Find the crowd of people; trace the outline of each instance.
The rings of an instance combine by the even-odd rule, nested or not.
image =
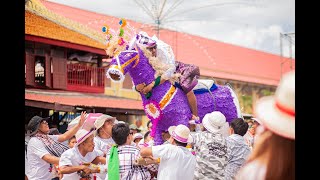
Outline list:
[[[135,124],[129,124],[104,113],[96,119],[91,127],[83,126],[87,116],[86,112],[82,112],[79,122],[64,133],[51,135],[47,119],[36,115],[28,122],[28,136],[26,143],[26,179],[33,180],[80,180],[90,179],[103,180],[129,180],[133,179],[146,180],[152,179],[167,180],[191,180],[195,179],[238,180],[290,179],[295,179],[295,90],[294,85],[295,75],[294,71],[285,74],[280,81],[274,96],[260,98],[255,107],[255,117],[248,121],[241,118],[234,118],[229,124],[222,112],[216,111],[206,114],[200,123],[195,104],[195,98],[192,89],[196,81],[195,77],[199,75],[198,68],[180,64],[181,67],[185,67],[190,70],[179,69],[181,73],[186,76],[180,84],[185,91],[193,115],[188,126],[181,124],[170,126],[167,130],[162,132],[163,144],[159,145],[154,144],[151,134],[153,122],[149,121],[143,134]],[[161,47],[140,33],[139,43],[145,44],[154,55],[159,47],[159,54]],[[135,87],[137,91],[147,94],[152,89],[147,84],[140,84]],[[159,84],[173,77],[172,72],[169,68],[160,78]],[[171,62],[164,62],[171,64],[175,71],[180,63]]]
[[[278,179],[295,179],[295,145],[294,76],[294,72],[290,72],[282,78],[274,96],[261,98],[257,103],[255,109],[256,118],[247,121],[241,118],[234,118],[229,125],[223,114],[217,110],[205,115],[201,124],[196,124],[197,128],[190,128],[184,125],[171,126],[168,131],[163,133],[164,143],[160,145],[154,145],[149,131],[141,133],[135,125],[131,125],[106,114],[101,115],[96,119],[92,128],[88,130],[81,128],[86,119],[86,113],[82,112],[78,124],[63,134],[49,135],[50,130],[46,118],[35,116],[30,120],[28,127],[30,138],[26,147],[26,177],[31,180],[36,180],[60,179],[65,180],[88,179],[107,179],[112,180],[117,179],[158,179],[163,180],[172,179],[181,180],[204,179],[249,180]],[[152,130],[152,122],[148,122],[147,130]],[[229,136],[224,132],[229,129]]]

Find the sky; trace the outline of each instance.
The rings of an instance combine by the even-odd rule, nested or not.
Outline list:
[[[295,0],[48,0],[50,1],[99,13],[132,20],[148,24],[154,24],[156,17],[160,17],[160,21],[161,27],[202,37],[266,52],[279,55],[281,54],[281,49],[283,56],[295,58]],[[161,7],[163,7],[162,12],[160,16]]]

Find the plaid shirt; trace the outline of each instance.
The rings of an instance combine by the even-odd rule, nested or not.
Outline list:
[[[118,146],[119,166],[120,180],[147,180],[151,179],[151,175],[149,171],[153,171],[157,170],[157,165],[139,166],[133,165],[133,162],[140,157],[140,151],[141,150],[136,147],[129,145]],[[107,159],[109,159],[110,155],[110,149],[107,154]]]

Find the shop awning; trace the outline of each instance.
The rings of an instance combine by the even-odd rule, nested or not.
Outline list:
[[[107,110],[113,110],[117,112],[125,112],[137,114],[142,114],[144,113],[141,100],[136,100],[120,98],[107,96],[103,94],[97,94],[79,93],[63,91],[53,90],[25,89],[25,105],[35,107],[47,109],[52,109],[58,111],[76,111],[77,108],[84,108],[101,109],[105,108]]]

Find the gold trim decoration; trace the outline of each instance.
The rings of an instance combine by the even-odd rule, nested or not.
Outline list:
[[[175,95],[177,91],[177,90],[172,84],[170,88],[159,103],[159,105],[162,111],[168,104],[169,104]]]

